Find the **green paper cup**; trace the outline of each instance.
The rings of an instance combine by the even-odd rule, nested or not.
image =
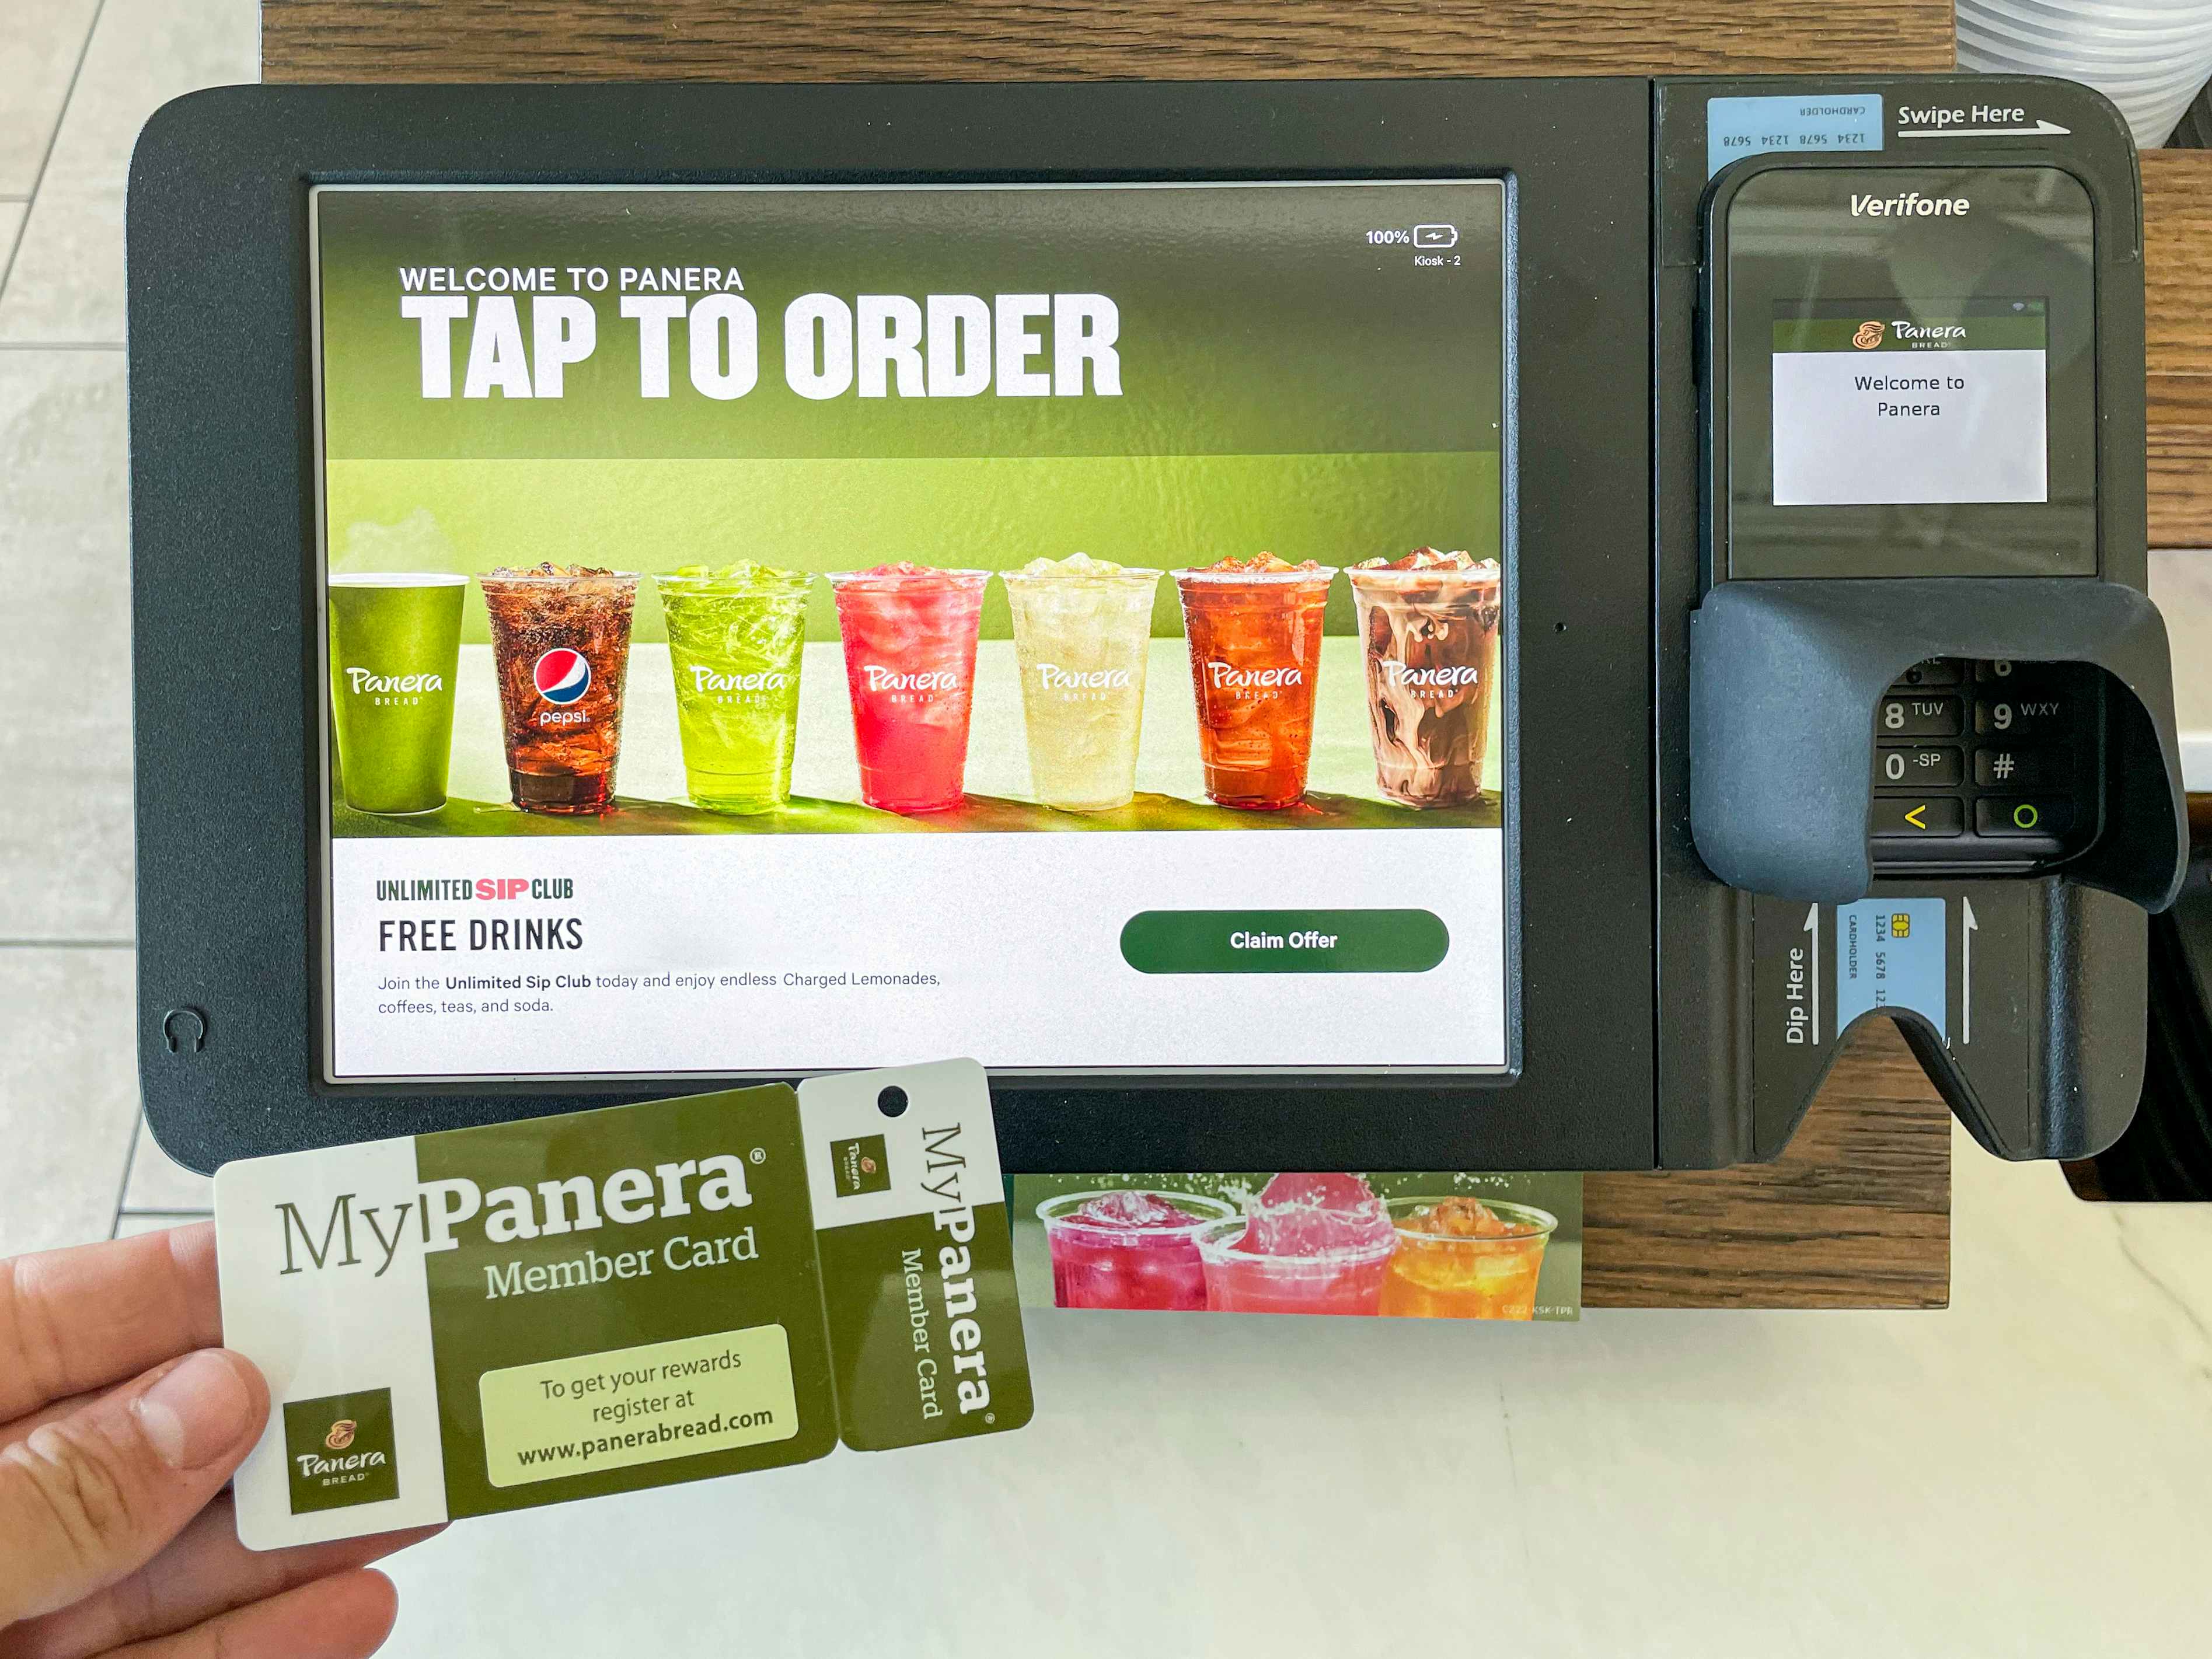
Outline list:
[[[332,712],[342,788],[348,806],[386,816],[434,811],[446,802],[465,576],[436,574],[378,573],[331,576],[328,593],[329,648]]]

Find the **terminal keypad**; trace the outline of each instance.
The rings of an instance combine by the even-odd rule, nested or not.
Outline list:
[[[2101,675],[2085,665],[1939,659],[1917,665],[1902,675],[1876,704],[1873,830],[1874,863],[1883,871],[1976,870],[2011,872],[2049,866],[2081,851],[2094,838],[2100,814],[2100,755],[2104,716]]]

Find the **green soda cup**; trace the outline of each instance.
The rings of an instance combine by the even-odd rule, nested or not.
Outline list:
[[[329,650],[332,710],[343,791],[348,806],[383,816],[434,811],[446,802],[465,576],[435,574],[333,574],[328,583]]]
[[[742,562],[720,570],[692,566],[656,577],[667,627],[688,790],[693,803],[709,811],[755,815],[778,810],[789,800],[810,575]]]

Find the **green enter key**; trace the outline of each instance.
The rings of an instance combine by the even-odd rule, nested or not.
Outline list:
[[[1365,908],[1279,910],[1151,910],[1133,915],[1121,931],[1121,951],[1130,967],[1146,974],[1311,973],[1421,973],[1441,963],[1449,949],[1449,932],[1440,917],[1424,909]]]

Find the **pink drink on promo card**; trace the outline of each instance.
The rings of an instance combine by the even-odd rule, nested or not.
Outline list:
[[[1073,1193],[1046,1200],[1036,1212],[1045,1230],[1053,1267],[1055,1305],[1063,1308],[1198,1311],[1207,1306],[1205,1275],[1194,1240],[1199,1231],[1236,1216],[1235,1207],[1222,1200],[1189,1194],[1133,1189]]]
[[[1208,1306],[1213,1311],[1374,1316],[1396,1242],[1395,1228],[1380,1200],[1359,1176],[1339,1173],[1285,1173],[1271,1181],[1246,1215],[1215,1224],[1199,1234],[1196,1243],[1204,1268]]]
[[[945,810],[962,802],[981,607],[988,572],[941,569],[902,563],[831,575],[845,655],[864,802],[880,810],[912,815]]]

